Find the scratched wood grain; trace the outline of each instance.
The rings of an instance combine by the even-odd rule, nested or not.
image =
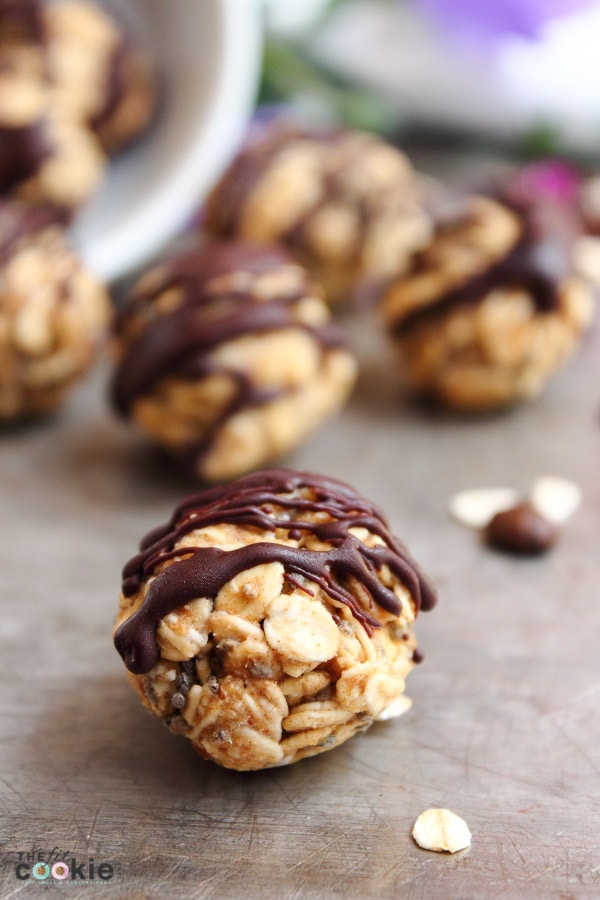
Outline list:
[[[287,462],[344,477],[386,508],[398,533],[439,584],[439,609],[420,618],[418,632],[427,661],[408,678],[414,709],[400,720],[382,724],[339,749],[290,768],[249,775],[223,771],[197,758],[184,739],[177,739],[142,710],[129,688],[109,636],[122,565],[146,529],[164,520],[189,485],[164,474],[127,428],[112,418],[103,401],[105,373],[99,372],[55,421],[1,434],[1,582],[4,686],[0,695],[2,840],[2,897],[35,896],[45,888],[76,898],[106,893],[115,898],[444,898],[575,898],[600,896],[600,557],[598,550],[600,527],[600,332],[594,331],[577,360],[540,402],[497,417],[464,422],[424,413],[401,402],[392,366],[371,324],[364,320],[352,327],[364,368],[361,382],[349,409]],[[511,484],[523,489],[543,472],[572,477],[584,487],[585,501],[550,557],[520,562],[486,551],[474,536],[448,519],[445,506],[450,493],[467,486]],[[16,879],[15,858],[33,848],[58,849],[115,866],[111,883],[41,884]],[[451,857],[423,852],[409,838],[414,817],[430,805],[446,805],[465,818],[474,834],[470,851]]]

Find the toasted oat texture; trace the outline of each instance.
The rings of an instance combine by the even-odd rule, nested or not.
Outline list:
[[[124,31],[120,23],[99,5],[85,0],[54,0],[48,3],[34,4],[25,2],[0,5],[0,192],[15,194],[35,203],[49,203],[70,214],[87,200],[100,184],[106,164],[106,153],[115,151],[135,137],[146,127],[155,107],[155,89],[150,65],[144,55]]]
[[[563,275],[554,272],[561,259],[568,260],[570,252],[553,244],[552,234],[537,238],[524,216],[491,199],[473,198],[454,218],[439,226],[429,245],[416,256],[409,271],[395,280],[383,297],[382,316],[398,345],[407,381],[415,393],[433,398],[448,408],[467,411],[483,411],[508,405],[537,395],[574,350],[593,313],[594,300],[591,285],[567,270]]]
[[[469,847],[471,843],[471,833],[465,821],[450,810],[442,808],[430,808],[420,815],[413,826],[412,835],[416,843],[423,849],[439,852],[445,852],[454,853]]]
[[[47,210],[37,209],[12,201],[4,201],[0,206],[0,419],[6,420],[21,416],[51,411],[60,404],[66,391],[86,370],[94,357],[97,345],[108,325],[110,306],[104,289],[82,266],[66,242],[61,228]]]
[[[83,203],[99,185],[104,170],[105,158],[96,138],[81,122],[68,116],[63,108],[53,100],[53,90],[42,45],[24,43],[20,41],[0,41],[0,189],[4,194],[13,193],[33,202],[49,203],[69,212]]]
[[[307,473],[271,469],[185,499],[166,527],[153,531],[142,543],[142,552],[126,565],[114,641],[129,670],[129,678],[145,706],[176,732],[189,738],[200,755],[232,769],[253,770],[290,763],[335,747],[377,720],[401,714],[411,703],[403,700],[405,678],[414,665],[415,638],[412,627],[419,607],[429,609],[436,603],[434,590],[402,544],[393,537],[382,514],[345,484]]]
[[[209,198],[205,225],[210,232],[223,237],[236,237],[263,242],[282,241],[324,287],[328,302],[335,303],[346,301],[361,287],[376,283],[403,269],[411,253],[426,242],[430,233],[430,219],[424,210],[415,175],[404,154],[371,135],[344,131],[321,135],[280,127],[270,130],[242,151]]]
[[[289,451],[343,404],[353,385],[357,367],[340,331],[332,325],[318,289],[283,250],[233,242],[200,246],[151,270],[138,282],[117,322],[117,368],[113,385],[113,399],[117,408],[203,480],[218,481],[233,478]]]

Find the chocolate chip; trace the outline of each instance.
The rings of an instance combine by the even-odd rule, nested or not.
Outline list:
[[[178,709],[182,709],[186,704],[186,700],[185,695],[179,692],[175,692],[171,698],[171,702],[174,708]]]
[[[181,679],[190,682],[194,682],[196,678],[196,672],[195,659],[190,659],[192,660],[187,660],[181,663],[180,669],[181,675]]]
[[[488,545],[499,550],[520,555],[534,555],[543,553],[550,549],[556,541],[558,534],[556,527],[543,516],[531,505],[531,504],[524,502],[510,509],[498,513],[492,518],[484,532],[484,537]]]

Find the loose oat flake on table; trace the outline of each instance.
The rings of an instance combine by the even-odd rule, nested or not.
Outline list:
[[[143,704],[175,732],[186,735],[200,755],[230,769],[251,770],[287,764],[334,748],[375,721],[399,716],[411,703],[404,699],[405,678],[419,659],[413,627],[419,609],[430,610],[436,603],[435,590],[403,544],[392,535],[383,514],[346,484],[329,478],[290,470],[263,471],[185,499],[168,524],[151,532],[142,542],[140,551],[125,567],[114,641]]]
[[[471,843],[471,833],[465,821],[450,810],[443,808],[430,808],[422,813],[416,820],[412,831],[412,835],[416,843],[423,849],[439,852],[454,853],[469,847]]]

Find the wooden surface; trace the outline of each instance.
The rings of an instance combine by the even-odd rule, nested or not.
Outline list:
[[[71,898],[108,894],[115,898],[462,898],[600,898],[600,561],[598,552],[600,516],[600,333],[596,328],[579,356],[541,401],[503,416],[460,422],[411,408],[399,398],[393,366],[371,324],[363,321],[352,328],[359,341],[364,376],[345,414],[285,462],[343,477],[386,509],[397,532],[436,581],[441,597],[438,608],[418,621],[418,636],[427,660],[408,677],[413,709],[400,720],[381,724],[337,750],[288,768],[241,775],[202,762],[183,738],[176,738],[140,707],[109,638],[122,567],[147,529],[165,520],[190,485],[165,475],[125,425],[113,419],[103,403],[104,374],[91,380],[55,421],[1,435],[2,518],[1,567],[3,689],[1,699],[2,898],[66,890]],[[507,484],[524,489],[540,474],[568,475],[584,488],[584,502],[552,554],[536,561],[517,560],[484,550],[475,535],[451,521],[446,512],[447,499],[457,488]],[[15,878],[15,854],[34,848],[69,850],[79,859],[111,862],[116,872],[110,884],[43,885]],[[431,805],[445,805],[465,818],[473,833],[472,849],[454,857],[420,851],[409,836],[416,815]]]

